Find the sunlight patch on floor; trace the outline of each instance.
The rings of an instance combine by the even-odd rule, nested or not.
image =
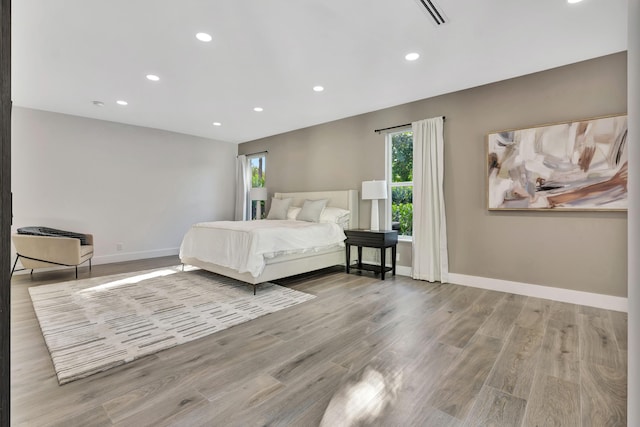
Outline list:
[[[386,406],[393,404],[402,380],[402,374],[384,374],[368,366],[359,381],[355,383],[347,384],[333,396],[325,412],[320,427],[354,426],[372,422],[381,415]]]
[[[188,271],[197,270],[197,267],[189,266],[176,266],[155,271],[109,282],[84,289],[78,292],[78,294],[99,292],[112,289],[120,286],[132,284],[159,277],[171,275],[183,271]]]

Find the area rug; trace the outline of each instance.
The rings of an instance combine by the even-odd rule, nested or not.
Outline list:
[[[270,283],[261,285],[254,297],[252,288],[241,282],[198,269],[184,271],[179,266],[40,286],[28,288],[34,308],[60,384],[64,384],[169,348],[206,336],[233,326],[314,298],[312,295]]]

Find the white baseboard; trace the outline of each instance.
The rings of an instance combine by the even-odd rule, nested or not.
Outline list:
[[[159,249],[155,250],[134,252],[119,253],[97,256],[92,257],[92,263],[95,265],[129,261],[167,256],[178,255],[179,253],[179,248],[167,248],[165,249]]]
[[[610,310],[624,312],[628,312],[628,303],[627,298],[586,292],[560,288],[517,282],[466,275],[453,273],[449,273],[449,283],[492,290],[534,297],[600,308]]]
[[[449,273],[449,283],[454,284],[534,297],[600,308],[610,310],[624,312],[628,312],[628,298],[586,292],[546,286],[517,282],[453,273]],[[396,266],[396,274],[404,276],[411,277],[411,267],[405,266]]]
[[[410,277],[412,276],[411,271],[411,267],[407,266],[404,266],[396,265],[396,274],[398,275]]]
[[[490,278],[453,273],[449,273],[449,283],[534,297],[623,312],[628,312],[628,302],[627,298],[566,289]],[[91,262],[95,265],[136,260],[166,256],[178,255],[180,248],[167,248],[157,250],[112,254],[94,257]],[[396,275],[411,277],[411,267],[396,265]],[[23,270],[14,274],[25,274],[31,270]],[[40,270],[54,270],[67,267],[57,267],[53,268]]]

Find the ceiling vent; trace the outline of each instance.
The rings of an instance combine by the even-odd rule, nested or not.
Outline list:
[[[444,14],[440,8],[436,5],[434,1],[430,0],[418,0],[420,4],[424,7],[436,25],[441,25],[447,22]]]

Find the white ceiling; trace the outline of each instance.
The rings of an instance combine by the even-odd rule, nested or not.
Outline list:
[[[627,49],[627,0],[588,0],[572,5],[563,0],[436,0],[450,22],[437,27],[417,0],[14,0],[12,4],[12,97],[15,105],[174,131],[223,141],[242,142],[584,60]],[[211,33],[213,41],[205,44],[194,37],[197,32]],[[416,62],[405,61],[404,55],[415,51],[422,55]],[[162,79],[155,84],[144,77],[151,72]],[[311,89],[315,84],[326,87],[320,94]],[[114,102],[122,98],[130,104],[124,108]],[[103,108],[92,105],[94,99],[105,102]],[[252,111],[257,105],[265,109],[260,114]],[[223,124],[214,128],[213,121]]]

